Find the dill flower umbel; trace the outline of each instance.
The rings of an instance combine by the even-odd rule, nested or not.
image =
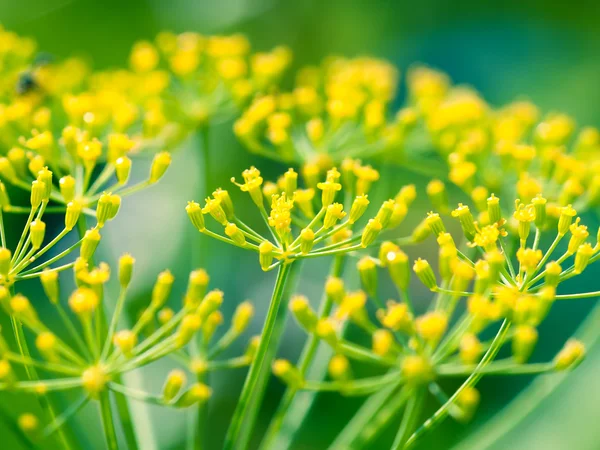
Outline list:
[[[131,78],[145,78],[149,74],[159,74],[165,85],[163,95],[157,103],[158,108],[157,112],[172,118],[181,127],[188,130],[206,127],[211,123],[218,123],[231,117],[258,92],[266,92],[276,86],[285,70],[291,62],[291,52],[287,47],[279,46],[268,52],[252,52],[249,40],[242,34],[206,36],[192,32],[177,34],[169,32],[160,32],[154,42],[144,41],[137,42],[133,47],[130,56]]]
[[[410,109],[399,110],[395,118],[389,118],[389,106],[395,95],[398,76],[398,70],[386,61],[367,57],[351,59],[341,58],[329,58],[319,66],[308,66],[299,71],[293,91],[257,96],[245,110],[234,126],[234,132],[249,150],[263,156],[288,163],[317,165],[326,170],[346,158],[370,158],[389,150],[400,150],[406,134],[411,128],[416,118]]]
[[[49,318],[38,315],[38,307],[21,294],[12,294],[3,286],[0,293],[2,306],[24,325],[27,335],[35,345],[35,352],[26,356],[12,350],[3,339],[0,348],[0,390],[38,395],[79,389],[81,395],[67,411],[45,425],[38,439],[47,439],[60,429],[68,419],[79,411],[91,400],[99,401],[104,409],[110,392],[137,400],[170,407],[183,408],[208,401],[212,389],[200,382],[187,382],[186,372],[178,369],[171,371],[160,394],[153,394],[123,384],[120,375],[143,367],[157,360],[187,348],[189,342],[199,336],[203,351],[203,360],[195,357],[186,361],[185,368],[195,373],[238,367],[250,364],[255,346],[252,342],[246,355],[228,360],[215,360],[216,356],[230,345],[245,329],[252,315],[252,306],[248,303],[242,303],[234,317],[231,329],[212,347],[208,346],[219,320],[222,293],[215,291],[206,292],[207,277],[192,273],[186,295],[179,311],[175,312],[166,306],[174,279],[168,270],[159,274],[147,306],[131,328],[120,328],[121,317],[125,307],[134,259],[127,254],[120,258],[119,267],[120,289],[109,324],[103,326],[99,316],[106,314],[104,288],[110,277],[110,269],[104,262],[95,267],[83,262],[75,270],[76,289],[68,297],[68,307],[78,321],[74,322],[66,311],[60,298],[58,278],[50,275],[57,272],[45,272],[41,279],[44,289],[61,322],[61,330],[52,328]],[[39,371],[39,379],[21,379],[19,367]],[[63,331],[68,332],[69,340],[62,339]]]
[[[143,150],[168,149],[173,143],[165,136],[173,131],[167,120],[155,123],[152,130],[144,123],[151,100],[160,94],[160,89],[153,91],[149,88],[141,95],[138,90],[144,90],[143,83],[136,83],[137,90],[130,87],[114,73],[93,73],[80,61],[74,59],[59,63],[41,63],[29,73],[33,87],[26,92],[14,91],[3,106],[0,127],[4,157],[0,157],[0,178],[5,183],[31,192],[30,182],[40,178],[45,184],[53,210],[64,212],[67,204],[76,200],[81,206],[84,214],[92,216],[104,192],[123,197],[159,181],[170,164],[170,153],[157,152],[150,168],[147,180],[127,187],[132,164],[130,156]],[[24,212],[23,208],[5,202],[2,206],[5,211]],[[14,108],[23,109],[23,114],[6,114]]]
[[[330,381],[304,379],[304,373],[290,363],[279,362],[273,372],[287,384],[297,390],[320,391],[337,391],[344,395],[368,395],[374,397],[366,405],[379,407],[379,415],[367,417],[358,412],[355,421],[365,420],[361,427],[353,420],[351,429],[344,430],[333,444],[333,448],[346,448],[370,442],[390,423],[396,412],[405,405],[422,401],[427,391],[441,403],[440,408],[411,435],[398,435],[393,448],[409,448],[419,437],[449,415],[459,420],[469,420],[480,398],[474,386],[485,375],[539,374],[574,368],[582,359],[586,349],[577,341],[569,341],[552,362],[528,363],[539,338],[537,328],[556,301],[600,296],[599,292],[568,294],[556,293],[562,282],[579,274],[599,258],[598,249],[585,241],[588,234],[570,206],[562,208],[560,225],[535,222],[535,205],[522,205],[517,201],[514,216],[517,222],[512,229],[501,216],[493,225],[482,226],[468,218],[468,208],[462,204],[453,215],[461,222],[468,244],[462,252],[440,222],[441,218],[427,221],[440,246],[439,274],[435,273],[427,261],[419,258],[412,267],[416,275],[436,295],[428,312],[418,313],[407,288],[410,278],[409,261],[397,245],[391,241],[382,243],[378,259],[370,257],[359,261],[357,267],[364,291],[346,292],[341,286],[333,304],[336,312],[328,317],[319,317],[306,300],[300,299],[291,303],[290,307],[299,324],[305,331],[328,344],[335,353],[329,367]],[[380,301],[376,266],[386,268],[400,295],[400,300]],[[371,336],[371,348],[348,341],[342,332],[347,321]],[[387,371],[384,375],[362,378],[353,378],[352,361],[381,367]],[[437,381],[446,377],[462,377],[466,380],[453,394],[446,394]],[[367,297],[376,304],[378,324],[372,320],[367,309]],[[540,247],[544,234],[554,235],[554,242],[545,250]],[[503,346],[511,347],[512,357],[496,359]],[[484,341],[482,332],[495,328],[496,336],[490,341]],[[556,253],[563,236],[568,242],[563,253]],[[533,237],[523,230],[523,221],[532,229]],[[372,421],[377,426],[368,427],[366,421]],[[564,229],[569,230],[571,236],[565,237]]]
[[[561,113],[552,113],[542,118],[538,106],[526,101],[518,101],[499,108],[493,108],[474,90],[462,87],[454,87],[445,74],[426,67],[416,67],[408,75],[408,90],[419,119],[417,126],[426,130],[439,154],[448,164],[447,178],[476,200],[484,190],[504,195],[505,189],[510,188],[506,193],[512,195],[512,186],[516,185],[518,196],[527,204],[540,192],[544,192],[550,205],[565,206],[573,203],[579,211],[598,205],[600,180],[597,175],[600,135],[595,128],[585,127],[577,131],[573,118]]]
[[[346,168],[344,175],[334,168],[327,171],[325,179],[319,183],[316,173],[304,173],[305,188],[298,187],[298,174],[291,168],[281,176],[277,183],[264,182],[259,170],[254,167],[243,171],[243,184],[236,183],[242,192],[247,192],[264,220],[269,235],[265,236],[247,225],[236,216],[233,203],[227,191],[218,188],[211,197],[207,198],[204,207],[192,201],[185,207],[192,223],[200,232],[220,240],[258,253],[262,269],[267,271],[296,260],[347,253],[365,248],[374,243],[383,229],[396,227],[403,219],[410,202],[403,199],[386,201],[360,231],[353,233],[353,227],[365,213],[369,205],[368,192],[373,181],[379,178],[378,172],[370,166],[363,166],[357,161],[352,161],[351,167]],[[208,229],[205,216],[209,216],[223,227],[223,235]],[[348,177],[351,181],[344,188],[342,203],[336,202],[344,182]]]

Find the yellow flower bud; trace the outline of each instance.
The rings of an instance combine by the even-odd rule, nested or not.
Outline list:
[[[83,260],[88,261],[91,259],[100,241],[101,237],[99,232],[96,228],[90,229],[92,230],[87,230],[82,240],[80,251],[80,255]]]
[[[337,354],[333,356],[330,361],[328,367],[328,371],[330,375],[334,380],[341,381],[347,381],[350,377],[350,364],[348,360],[345,356]]]
[[[383,227],[380,221],[376,219],[370,219],[364,229],[362,233],[361,242],[362,247],[365,248],[372,244],[375,241]]]
[[[446,231],[444,224],[438,213],[429,212],[425,220],[425,222],[429,228],[435,236],[439,236],[441,233],[445,233]]]
[[[245,301],[238,305],[234,313],[232,320],[232,328],[236,334],[240,334],[244,332],[250,323],[254,314],[254,309],[253,305],[249,301]]]
[[[228,223],[225,228],[225,234],[232,239],[235,244],[242,247],[246,244],[246,240],[244,235],[242,231],[238,228],[236,224],[232,223]]]
[[[76,181],[72,176],[68,175],[63,177],[59,181],[59,185],[61,194],[65,202],[71,202],[75,197],[75,189]]]
[[[228,191],[218,188],[213,193],[213,197],[219,200],[220,204],[223,209],[228,220],[233,220],[234,216],[234,208],[233,203],[229,195]]]
[[[11,260],[12,254],[10,250],[4,247],[0,248],[0,273],[3,277],[7,277],[10,270],[11,264]]]
[[[430,312],[417,318],[415,323],[417,331],[424,340],[434,343],[438,342],[444,334],[448,325],[448,318],[443,312]]]
[[[284,174],[284,192],[286,192],[287,196],[292,197],[297,188],[298,173],[291,168]]]
[[[324,319],[319,319],[316,325],[315,330],[316,335],[323,340],[333,347],[337,346],[338,338],[336,328],[334,324],[333,319],[327,318],[322,318]]]
[[[413,268],[414,272],[425,286],[433,291],[437,288],[437,283],[435,275],[432,268],[426,260],[419,258],[415,262]]]
[[[40,220],[37,219],[30,223],[30,232],[32,247],[36,250],[40,248],[43,242],[45,235],[46,228],[46,224]]]
[[[161,152],[156,154],[152,162],[149,178],[149,183],[155,183],[161,179],[170,165],[172,160],[170,153],[166,152]]]
[[[572,222],[573,218],[578,213],[569,205],[564,207],[560,208],[560,213],[558,225],[558,235],[563,236],[568,232]]]
[[[99,305],[99,299],[97,294],[91,289],[82,287],[75,290],[69,299],[69,306],[73,312],[81,317],[89,317]]]
[[[389,331],[385,329],[379,329],[373,332],[372,339],[372,348],[374,353],[380,356],[385,356],[389,354],[392,348],[394,340],[393,334]]]
[[[137,335],[130,330],[120,330],[114,335],[113,340],[114,345],[127,357],[131,357],[133,350],[137,343]]]
[[[53,304],[57,304],[60,298],[59,294],[58,273],[57,271],[46,268],[42,272],[40,276],[40,280],[44,291],[49,300]]]
[[[367,293],[373,297],[376,297],[377,293],[377,268],[375,262],[372,258],[368,257],[364,257],[358,262],[357,266],[363,287]]]
[[[395,201],[393,200],[386,200],[382,205],[377,213],[376,218],[381,223],[382,227],[387,227],[389,224],[392,217],[394,211]]]
[[[50,332],[44,331],[37,336],[35,343],[36,347],[45,358],[49,360],[55,360],[57,355],[56,354],[56,345],[57,339],[55,335]]]
[[[333,203],[327,206],[325,216],[323,222],[323,228],[328,229],[332,228],[336,223],[339,219],[340,220],[347,215],[343,210],[343,205],[339,203]]]
[[[304,255],[305,254],[309,253],[313,247],[314,244],[315,234],[312,229],[308,228],[304,228],[300,233],[300,237],[301,251]]]
[[[344,282],[341,278],[335,277],[330,276],[327,280],[325,286],[325,293],[332,302],[339,305],[342,301],[346,293],[345,291]]]
[[[117,158],[115,162],[115,171],[118,183],[124,186],[128,182],[131,171],[132,162],[131,159],[126,156],[122,156]]]
[[[86,391],[93,397],[97,397],[99,393],[105,389],[106,385],[110,380],[103,367],[99,366],[93,366],[85,370],[82,375],[82,385],[85,391]]]
[[[557,355],[554,360],[556,370],[566,370],[575,368],[583,359],[585,357],[586,351],[584,344],[576,339],[569,339],[561,350]]]
[[[159,274],[153,288],[151,298],[151,305],[154,309],[158,309],[164,305],[168,298],[171,292],[172,287],[174,282],[174,277],[169,270],[165,270]]]
[[[52,190],[52,175],[53,177],[52,171],[48,170],[48,168],[44,166],[37,174],[37,180],[44,184],[45,189],[44,196],[43,195],[44,200],[48,200],[51,194]]]
[[[198,269],[190,272],[185,301],[186,307],[195,308],[198,306],[206,294],[207,289],[210,279],[208,273],[203,269]]]
[[[463,232],[466,238],[471,242],[475,236],[477,232],[473,216],[470,211],[469,207],[465,205],[459,204],[458,208],[452,211],[452,216],[459,219]]]
[[[132,278],[133,269],[135,262],[135,260],[130,254],[126,253],[120,257],[119,262],[119,268],[118,275],[120,284],[122,288],[126,288],[129,284]]]
[[[289,361],[283,359],[279,359],[274,362],[272,368],[274,375],[281,379],[283,381],[289,386],[293,388],[297,388],[301,386],[303,382],[303,378],[297,368],[292,365]]]
[[[184,347],[193,337],[196,332],[199,331],[202,325],[202,321],[197,314],[186,314],[183,318],[177,331],[176,336],[176,344],[178,348]]]
[[[262,270],[264,271],[268,270],[271,265],[273,261],[274,255],[274,247],[272,243],[268,241],[263,241],[259,246],[259,260]]]
[[[592,246],[588,243],[584,243],[578,247],[575,257],[574,268],[574,274],[580,274],[586,268],[589,262],[591,257],[593,256],[595,252]]]
[[[392,214],[392,215],[388,224],[388,228],[392,229],[398,226],[402,223],[406,216],[408,212],[408,207],[405,203],[400,203],[396,200]]]
[[[310,333],[314,331],[318,321],[317,315],[316,314],[311,307],[307,298],[301,295],[295,295],[290,299],[289,308],[295,318],[303,329]]]
[[[223,302],[224,296],[223,292],[217,289],[214,289],[209,292],[205,296],[197,310],[197,312],[201,320],[204,320],[210,315],[214,312],[217,311]]]
[[[46,188],[44,182],[38,180],[32,181],[30,201],[32,209],[36,210],[44,199]]]
[[[500,199],[493,194],[487,199],[487,208],[489,219],[490,224],[498,223],[502,218],[500,204]]]
[[[322,206],[326,207],[332,204],[335,198],[337,191],[340,191],[342,187],[339,183],[331,181],[322,182],[317,184],[317,188],[322,190]]]
[[[66,208],[65,219],[65,229],[69,230],[69,231],[73,229],[77,223],[79,219],[82,209],[82,205],[77,201],[73,200],[68,203]]]
[[[205,230],[205,223],[203,214],[202,209],[198,203],[191,201],[186,205],[186,211],[193,225],[200,231]]]
[[[187,380],[186,374],[182,370],[177,369],[170,371],[167,377],[163,386],[162,393],[162,397],[165,403],[170,403],[178,396],[181,391]]]
[[[422,242],[430,236],[431,236],[431,229],[427,223],[426,219],[424,219],[416,226],[412,233],[411,237],[413,241],[418,243]]]
[[[547,200],[539,194],[535,198],[531,199],[535,209],[535,224],[537,228],[543,228],[546,222],[547,216],[547,212],[546,208]]]
[[[484,350],[483,346],[477,337],[477,336],[471,333],[467,333],[461,338],[459,346],[459,355],[463,363],[467,365],[473,365],[478,363],[481,356]]]
[[[512,341],[513,358],[520,364],[524,364],[529,359],[538,340],[538,335],[537,331],[534,327],[527,325],[520,325],[515,328],[515,330]]]
[[[466,422],[470,420],[473,416],[479,404],[480,400],[480,395],[478,390],[473,387],[468,386],[460,393],[456,400],[456,405],[460,408],[461,414],[459,420]]]
[[[405,253],[398,249],[397,251],[389,252],[385,255],[385,259],[391,279],[401,291],[405,291],[408,287],[410,280],[410,271],[408,257]]]
[[[448,201],[446,189],[445,184],[441,181],[436,179],[429,182],[426,188],[426,192],[433,207],[438,210],[443,211],[448,211]]]
[[[26,413],[19,416],[17,422],[20,429],[26,434],[30,436],[34,434],[38,430],[39,426],[39,422],[38,418],[34,415],[30,413]]]
[[[403,358],[401,364],[401,375],[405,378],[407,383],[414,385],[420,385],[428,383],[434,379],[434,372],[431,364],[424,356],[416,355],[408,355]]]
[[[212,395],[212,391],[209,387],[204,384],[200,383],[196,383],[190,387],[187,391],[183,393],[175,403],[174,406],[181,408],[186,408],[199,403],[201,404],[206,402]]]
[[[221,205],[221,200],[214,198],[207,198],[206,200],[205,207],[201,209],[203,214],[209,214],[219,223],[225,227],[228,223],[226,215]]]
[[[354,200],[351,208],[350,215],[348,220],[350,224],[354,224],[364,213],[369,205],[369,201],[366,195],[360,195],[362,196],[357,196]]]
[[[221,311],[214,311],[209,314],[206,318],[202,327],[203,337],[203,342],[209,343],[213,336],[216,331],[217,327],[222,324],[224,320]]]

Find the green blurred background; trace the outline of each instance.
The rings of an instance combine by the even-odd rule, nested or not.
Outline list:
[[[295,66],[317,62],[330,53],[352,56],[369,54],[390,59],[404,71],[412,63],[423,62],[446,71],[456,82],[473,85],[495,106],[519,98],[529,98],[546,111],[559,110],[572,114],[580,125],[599,125],[600,101],[600,9],[596,1],[579,2],[517,1],[498,2],[423,0],[419,2],[338,0],[307,1],[265,0],[179,0],[93,1],[43,0],[27,1],[0,0],[0,19],[5,27],[37,39],[41,49],[62,58],[74,54],[90,57],[97,69],[123,65],[134,40],[151,38],[162,29],[208,33],[245,32],[257,49],[267,49],[282,43],[293,49]],[[212,275],[212,286],[224,289],[226,297],[225,313],[231,313],[237,303],[251,297],[259,310],[252,329],[258,334],[275,277],[261,272],[254,255],[219,243],[203,241],[201,249],[189,243],[198,243],[183,211],[186,200],[202,197],[200,174],[202,163],[199,139],[191,139],[174,158],[173,166],[161,184],[126,200],[118,218],[107,227],[100,258],[114,264],[119,254],[129,250],[137,259],[134,301],[143,302],[157,273],[168,266],[178,278],[178,293],[182,293],[192,260],[201,261]],[[600,429],[596,426],[600,412],[600,382],[597,375],[600,364],[600,350],[591,348],[588,360],[521,423],[485,442],[478,438],[495,436],[488,428],[457,448],[463,450],[500,449],[591,450],[600,449]],[[483,425],[532,380],[528,377],[483,379],[482,404],[475,421],[467,426],[448,421],[420,444],[420,449],[450,449]],[[270,176],[284,168],[248,155],[236,141],[227,122],[211,134],[211,185],[228,187],[228,179],[253,163]],[[296,449],[324,449],[360,402],[329,395],[319,398]],[[136,404],[136,420],[144,435],[143,450],[183,448],[185,413]],[[541,328],[537,360],[551,359],[593,305],[590,299],[557,306]],[[210,407],[209,448],[219,448],[246,372],[240,371],[220,374],[211,380],[215,393]],[[98,430],[96,411],[90,407],[77,418],[77,434],[84,449],[103,449],[103,439]],[[301,291],[316,302],[328,261],[312,261],[303,268]],[[413,181],[422,189],[428,179],[390,167],[385,168],[387,182],[377,193],[382,199],[396,192],[400,186]],[[170,365],[162,362],[141,374],[132,374],[131,382],[158,391]],[[296,358],[303,343],[303,335],[290,321],[281,350],[283,357]],[[272,379],[259,426],[264,427],[283,390],[281,385]],[[404,235],[423,215],[428,205],[421,200],[398,235]],[[589,289],[597,289],[598,267],[593,268],[577,279]],[[15,413],[26,411],[29,405],[5,395],[0,398]],[[428,299],[426,292],[415,287],[415,294],[424,306]],[[1,448],[16,448],[3,434]],[[35,285],[26,286],[27,295],[35,295],[39,288]],[[243,352],[244,342],[230,351],[231,356]],[[424,246],[418,255],[433,253],[433,246]],[[373,448],[384,448],[390,437],[386,436]],[[592,216],[585,218],[594,230],[598,220]],[[140,178],[147,167],[139,163]]]

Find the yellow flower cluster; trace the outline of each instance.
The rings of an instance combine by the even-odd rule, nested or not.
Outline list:
[[[310,335],[327,343],[334,352],[329,367],[331,381],[305,380],[305,370],[279,359],[273,367],[273,372],[293,390],[338,391],[344,395],[372,395],[393,390],[398,399],[394,411],[402,407],[411,397],[428,390],[442,404],[433,422],[426,422],[407,442],[411,442],[449,413],[458,420],[468,420],[473,414],[480,398],[474,384],[485,374],[537,374],[574,368],[584,357],[585,349],[581,341],[569,340],[552,362],[528,363],[538,340],[537,326],[545,319],[554,301],[598,297],[600,292],[561,294],[556,292],[562,282],[576,276],[600,258],[600,244],[587,242],[589,233],[570,205],[562,207],[557,220],[546,212],[547,202],[540,194],[532,204],[516,202],[512,220],[506,221],[497,209],[499,198],[493,195],[488,198],[488,214],[495,222],[482,225],[475,220],[468,206],[461,204],[451,215],[460,222],[467,245],[458,246],[446,229],[441,215],[430,212],[425,223],[439,244],[438,274],[425,259],[417,259],[412,268],[417,278],[436,295],[426,313],[417,313],[409,289],[411,274],[409,258],[394,241],[381,243],[378,258],[367,256],[358,261],[357,267],[363,290],[348,293],[341,278],[331,278],[327,281],[325,310],[334,309],[331,314],[317,314],[305,297],[297,296],[290,301],[290,308],[300,326]],[[387,271],[400,296],[399,300],[380,301],[379,267]],[[387,370],[385,375],[356,379],[352,373],[352,361],[379,366]],[[350,341],[343,332],[348,321],[371,336],[371,348]],[[444,377],[465,377],[466,381],[450,396],[436,383]],[[368,297],[376,304],[378,324],[373,322],[368,312]],[[389,423],[393,413],[383,409],[377,430]],[[505,346],[511,346],[512,357],[497,360],[498,353]],[[484,341],[481,335],[493,328],[497,335],[490,341]],[[545,234],[555,239],[546,249],[542,249]],[[359,432],[363,439],[373,439],[369,432]],[[564,238],[566,246],[557,254]],[[466,297],[464,308],[459,304]]]
[[[245,36],[238,34],[226,36],[206,36],[196,33],[188,32],[177,35],[169,32],[163,32],[157,35],[155,42],[141,41],[135,44],[130,55],[131,78],[144,77],[148,74],[160,74],[161,78],[168,96],[160,100],[158,114],[166,114],[175,119],[175,123],[194,128],[206,126],[211,122],[217,122],[230,118],[257,93],[271,91],[279,81],[291,61],[291,51],[284,47],[278,47],[269,52],[252,52],[249,42]],[[168,110],[163,110],[168,100],[170,100]]]
[[[269,95],[257,96],[245,110],[234,126],[235,133],[249,150],[261,155],[288,163],[316,165],[324,170],[348,157],[355,158],[370,158],[390,149],[401,149],[406,135],[416,120],[414,112],[409,109],[401,109],[393,120],[388,119],[390,104],[395,95],[398,78],[397,69],[387,61],[370,58],[329,58],[319,66],[303,68],[297,75],[295,86],[291,92],[273,93]]]
[[[241,303],[233,317],[230,329],[212,345],[211,340],[223,319],[220,310],[223,300],[223,293],[217,290],[207,291],[209,276],[201,269],[190,274],[188,287],[179,311],[175,312],[167,305],[174,282],[174,276],[167,270],[159,274],[147,306],[131,328],[121,328],[122,316],[135,261],[131,255],[124,254],[119,261],[118,278],[120,289],[109,324],[104,323],[106,311],[104,289],[111,275],[110,267],[103,263],[95,267],[81,257],[76,263],[74,269],[76,288],[68,298],[68,307],[78,320],[74,322],[63,306],[61,300],[57,271],[45,271],[41,278],[44,290],[63,328],[69,335],[69,341],[61,338],[62,333],[48,325],[51,321],[47,311],[42,317],[38,312],[40,308],[20,293],[13,295],[7,287],[0,285],[0,306],[22,324],[35,343],[38,356],[25,356],[12,350],[5,340],[0,341],[0,391],[31,393],[40,396],[53,392],[80,389],[84,395],[65,414],[69,417],[78,412],[90,399],[98,399],[110,391],[141,401],[178,408],[184,408],[207,401],[211,394],[211,388],[200,382],[187,383],[186,371],[174,368],[168,375],[161,393],[157,395],[127,386],[120,381],[122,375],[186,348],[189,342],[196,338],[203,350],[202,355],[186,356],[180,361],[185,369],[198,375],[205,372],[246,366],[251,363],[257,343],[255,339],[251,340],[246,354],[236,358],[219,360],[215,358],[233,343],[246,329],[253,315],[253,306],[248,302]],[[20,418],[21,426],[28,432],[40,425],[36,415],[26,414]],[[40,370],[45,375],[35,380],[22,380],[18,366],[28,370]],[[62,426],[64,420],[59,417],[45,427],[45,438]],[[17,343],[24,345],[24,334]]]
[[[586,127],[577,131],[574,120],[563,113],[551,113],[542,118],[538,108],[530,102],[520,101],[498,108],[492,107],[474,90],[463,87],[453,87],[446,74],[424,67],[411,70],[408,76],[409,95],[419,118],[419,123],[428,133],[435,148],[448,164],[448,179],[460,187],[476,201],[481,198],[486,199],[488,192],[513,195],[507,188],[516,185],[518,197],[528,204],[539,192],[544,192],[550,204],[561,206],[576,204],[578,209],[594,206],[600,202],[600,178],[598,174],[598,156],[600,152],[600,132],[596,128]]]
[[[360,232],[353,232],[353,227],[362,218],[369,206],[368,193],[372,185],[379,177],[379,173],[370,166],[363,166],[359,161],[346,159],[340,172],[335,168],[328,170],[324,180],[319,182],[318,172],[304,171],[303,176],[305,187],[299,187],[299,174],[292,169],[284,173],[276,183],[264,182],[259,170],[254,167],[243,171],[243,184],[236,183],[242,192],[247,192],[263,219],[271,236],[266,237],[243,222],[236,216],[233,203],[227,191],[218,189],[207,199],[204,208],[194,201],[188,202],[186,210],[192,223],[200,232],[220,240],[258,253],[261,266],[265,271],[299,259],[348,253],[368,247],[376,241],[382,230],[397,227],[407,214],[408,207],[414,199],[414,186],[408,186],[402,189],[396,198],[383,203],[375,216],[369,219]],[[204,215],[209,215],[224,228],[224,236],[209,230]],[[343,190],[343,197],[336,202],[338,194]]]

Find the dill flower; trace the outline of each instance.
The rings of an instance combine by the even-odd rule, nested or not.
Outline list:
[[[517,203],[513,213],[518,222],[525,222],[535,236],[524,233],[520,226],[505,227],[507,223],[500,214],[493,224],[482,227],[471,217],[468,208],[460,205],[453,215],[462,224],[467,250],[459,251],[451,235],[441,229],[440,217],[431,213],[426,223],[438,237],[440,257],[440,277],[426,260],[419,258],[414,265],[414,271],[422,283],[435,293],[429,312],[415,316],[407,280],[398,285],[400,298],[383,304],[378,296],[376,272],[372,272],[375,258],[365,257],[358,262],[357,269],[365,290],[360,298],[368,298],[376,306],[378,323],[373,323],[366,311],[369,302],[355,302],[356,293],[347,293],[333,305],[335,310],[330,319],[302,328],[308,333],[322,338],[336,355],[343,357],[350,364],[342,370],[346,377],[329,381],[302,379],[295,389],[314,391],[337,391],[342,395],[373,396],[370,402],[381,401],[375,394],[390,392],[399,400],[413,399],[429,391],[443,404],[435,414],[436,422],[450,414],[458,420],[466,420],[473,416],[480,399],[474,385],[485,374],[505,375],[546,373],[574,368],[584,356],[585,350],[580,342],[570,341],[552,362],[528,363],[539,339],[537,328],[555,301],[597,297],[599,292],[571,294],[556,293],[563,281],[575,276],[598,259],[597,249],[586,242],[580,244],[574,255],[567,244],[564,253],[557,254],[564,226],[555,222],[552,230],[545,223],[538,226],[535,220],[535,206]],[[387,240],[379,249],[379,261],[393,279],[397,276],[394,261],[402,252],[399,245]],[[342,329],[345,322],[350,322],[371,337],[371,346],[356,343],[335,330]],[[358,363],[371,365],[385,369],[384,375],[353,378],[351,366]],[[460,377],[466,380],[454,393],[446,394],[438,381],[448,377]],[[578,219],[569,221],[571,238],[586,240],[587,235]],[[541,234],[554,235],[555,241],[547,248],[541,248]],[[430,427],[427,422],[406,440],[411,443]],[[498,353],[503,346],[511,348],[512,356],[505,359],[498,359]],[[496,330],[492,341],[484,342],[481,334],[489,329]],[[392,420],[389,415],[378,427],[388,426]],[[465,312],[458,305],[467,298]],[[307,300],[303,300],[304,308],[310,310]],[[572,219],[570,208],[565,212]],[[331,331],[326,333],[325,322]]]
[[[407,79],[409,97],[418,119],[415,126],[426,131],[431,137],[440,157],[449,163],[447,178],[471,196],[476,197],[476,189],[484,188],[504,196],[504,189],[516,184],[520,200],[527,204],[541,192],[546,193],[548,201],[564,206],[574,203],[582,211],[594,205],[598,197],[594,194],[595,164],[589,162],[595,158],[600,147],[591,143],[598,131],[590,127],[582,128],[576,138],[576,128],[573,118],[561,113],[552,113],[542,118],[537,106],[527,101],[518,101],[496,109],[491,106],[473,89],[453,86],[446,75],[433,69],[425,67],[417,67],[408,72]],[[553,189],[557,182],[561,189]],[[441,206],[433,205],[442,212]],[[575,151],[585,147],[585,151]]]
[[[46,437],[62,427],[67,419],[78,413],[89,401],[103,401],[110,392],[137,400],[177,408],[186,408],[195,404],[207,402],[212,390],[201,382],[188,383],[185,371],[175,368],[166,378],[162,393],[154,394],[123,384],[121,377],[125,373],[142,368],[157,360],[186,349],[191,339],[197,339],[207,352],[201,360],[196,356],[186,356],[183,361],[185,369],[197,375],[205,372],[247,366],[252,360],[252,344],[247,354],[231,359],[217,359],[218,355],[232,344],[246,329],[253,315],[252,305],[248,302],[241,303],[234,315],[230,329],[212,345],[210,341],[219,322],[222,293],[216,290],[208,292],[196,303],[182,302],[180,310],[161,320],[174,278],[168,271],[159,274],[150,301],[131,328],[121,328],[122,313],[126,303],[134,258],[125,254],[119,261],[120,290],[108,326],[101,326],[98,318],[105,310],[104,286],[108,281],[108,276],[98,280],[94,273],[100,270],[109,273],[108,266],[86,267],[74,273],[78,287],[69,295],[68,306],[77,320],[73,321],[54,290],[48,297],[53,307],[51,315],[57,314],[61,321],[59,327],[69,333],[69,341],[59,337],[58,330],[51,329],[49,318],[37,315],[37,307],[21,294],[13,295],[6,291],[3,303],[23,326],[35,344],[36,353],[25,356],[3,344],[0,356],[0,390],[41,395],[51,392],[76,391],[81,392],[73,406],[45,426]],[[30,380],[22,380],[16,369],[19,365],[29,371],[36,367],[44,376]],[[30,428],[33,420],[22,416],[23,427]],[[195,274],[190,280],[189,291],[199,292],[191,285],[196,282]],[[59,280],[53,279],[57,290]]]
[[[324,181],[315,183],[315,187],[299,187],[299,176],[291,169],[282,176],[281,183],[273,184],[267,193],[262,189],[265,183],[258,169],[252,167],[243,172],[244,183],[239,184],[232,180],[243,192],[247,192],[263,219],[269,234],[265,235],[240,220],[235,213],[233,203],[227,206],[228,214],[221,205],[221,199],[224,195],[230,201],[229,195],[222,189],[217,189],[215,196],[207,198],[204,208],[195,202],[189,202],[186,209],[192,223],[200,232],[220,240],[258,253],[262,270],[271,270],[281,265],[300,259],[331,255],[343,254],[363,249],[374,243],[383,229],[391,227],[394,207],[398,202],[393,200],[385,201],[376,215],[359,231],[353,231],[357,223],[366,212],[369,202],[365,193],[354,196],[353,193],[365,188],[360,186],[361,175],[355,179],[354,185],[342,186],[341,180],[342,174],[335,168],[328,170]],[[224,228],[222,234],[209,230],[204,216],[208,214]],[[317,190],[321,190],[321,196],[316,195]],[[369,166],[368,172],[376,171]],[[349,214],[344,210],[349,207]]]
[[[250,99],[258,93],[267,92],[278,83],[291,61],[291,52],[287,47],[279,46],[268,52],[252,52],[248,39],[240,34],[225,36],[205,36],[191,32],[176,34],[168,32],[160,32],[153,41],[138,41],[131,50],[129,62],[131,70],[127,77],[151,83],[153,79],[160,79],[161,87],[157,101],[157,113],[165,116],[187,132],[221,122],[235,115],[238,110],[249,103]],[[170,103],[168,109],[163,106],[166,102]]]
[[[317,165],[326,169],[333,164],[339,164],[346,158],[368,158],[392,149],[400,150],[415,120],[409,110],[401,110],[396,117],[389,117],[389,106],[395,95],[398,76],[397,70],[387,61],[370,58],[329,58],[319,66],[305,67],[298,72],[295,85],[291,92],[283,92],[255,98],[243,112],[234,127],[235,134],[250,151],[275,160],[302,165]]]

